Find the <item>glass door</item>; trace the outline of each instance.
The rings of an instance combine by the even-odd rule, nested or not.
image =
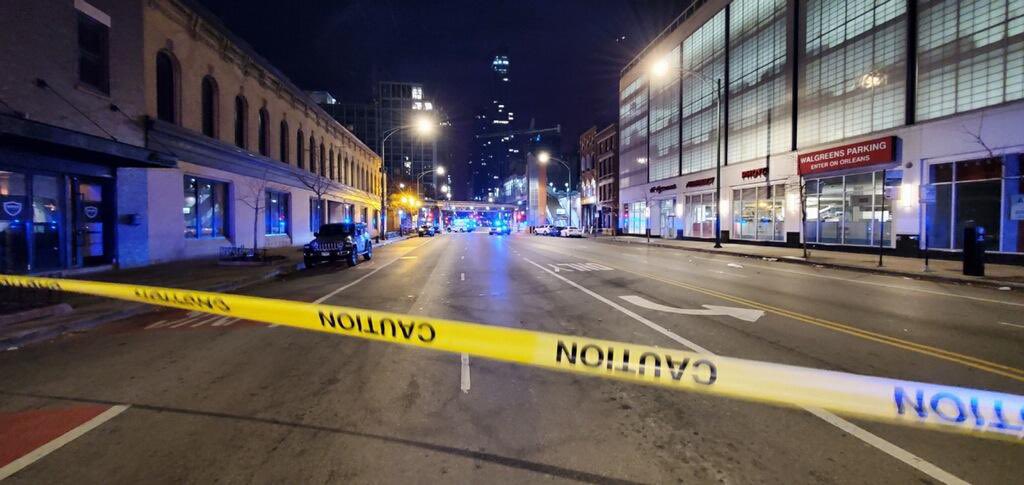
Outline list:
[[[662,238],[675,238],[675,198],[660,201],[659,211],[661,235]]]
[[[27,195],[26,176],[22,173],[6,171],[0,171],[0,273],[23,273],[27,271],[29,261],[26,226],[30,212],[27,201]]]
[[[105,193],[105,186],[101,182],[82,178],[74,180],[74,187],[72,200],[73,206],[73,265],[78,266],[93,266],[107,264],[112,261],[110,234],[112,227],[111,218],[113,210]]]

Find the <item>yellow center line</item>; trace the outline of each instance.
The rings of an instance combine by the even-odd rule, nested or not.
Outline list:
[[[971,356],[866,330],[850,325],[827,320],[713,290],[646,273],[615,267],[620,271],[652,279],[761,310],[778,315],[861,338],[960,364],[1009,378],[1024,383],[1024,370]],[[564,253],[554,249],[548,249],[553,252]],[[613,266],[603,262],[607,266]]]

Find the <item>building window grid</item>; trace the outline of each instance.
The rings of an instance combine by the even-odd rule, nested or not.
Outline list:
[[[681,148],[682,152],[681,173],[686,174],[696,172],[714,167],[716,163],[716,95],[709,85],[698,76],[690,75],[682,77],[682,133]],[[725,12],[723,9],[683,42],[682,62],[684,70],[698,73],[711,80],[724,79],[725,61],[725,44],[724,40]]]
[[[808,2],[807,28],[801,85],[800,127],[797,145],[804,146],[819,144],[898,126],[904,122],[906,31],[906,3],[898,0],[856,1],[823,0]]]
[[[265,235],[287,235],[289,232],[289,193],[267,190],[265,198]]]
[[[677,73],[680,62],[680,50],[678,46],[666,55],[669,62],[669,75],[658,81],[652,81],[651,92],[651,116],[650,125],[651,134],[650,147],[649,180],[654,181],[679,176],[679,77]]]
[[[918,119],[925,120],[1023,98],[1024,96],[1024,3],[1001,0],[971,1],[946,1],[926,2],[921,6],[918,37],[919,57]]]
[[[769,131],[771,138],[771,153],[785,152],[790,149],[791,126],[789,86],[787,44],[787,2],[781,1],[740,0],[730,5],[730,38],[729,123],[728,160],[735,162],[744,161],[767,156]]]

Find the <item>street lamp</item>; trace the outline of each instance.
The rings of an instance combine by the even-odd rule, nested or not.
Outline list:
[[[691,75],[699,79],[714,93],[716,102],[716,175],[715,180],[716,184],[715,195],[715,248],[721,248],[721,219],[720,215],[721,195],[722,129],[722,78],[713,79],[700,72],[690,70],[680,67],[676,67],[677,72],[681,80],[684,75]],[[651,64],[650,71],[651,77],[662,77],[669,73],[672,67],[668,59],[662,59]],[[648,81],[648,100],[650,97],[650,81]],[[648,109],[648,118],[650,113]]]
[[[420,182],[423,176],[431,172],[435,172],[439,175],[445,175],[445,168],[442,166],[437,166],[436,168],[427,170],[419,174],[416,181],[417,187],[417,195],[422,195],[420,191]]]
[[[549,152],[540,152],[538,155],[538,162],[542,165],[547,165],[550,160],[555,160],[562,164],[567,170],[568,176],[567,193],[569,201],[568,205],[569,219],[569,226],[572,227],[572,217],[573,201],[571,191],[572,184],[571,183],[571,170],[566,162],[556,157],[552,157]]]
[[[378,241],[382,240],[384,235],[386,235],[386,195],[387,189],[386,185],[385,146],[386,141],[393,135],[403,130],[413,128],[422,136],[428,136],[432,134],[438,124],[433,118],[424,115],[417,118],[413,123],[400,126],[384,132],[380,144],[381,168],[380,167],[381,183],[381,203],[380,220],[378,236]],[[404,188],[404,184],[400,184],[401,188]]]

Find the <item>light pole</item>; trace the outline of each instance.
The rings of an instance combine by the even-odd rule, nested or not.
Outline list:
[[[539,162],[543,165],[546,165],[551,159],[559,162],[567,169],[569,186],[568,192],[569,206],[568,213],[569,211],[569,226],[572,227],[572,205],[573,200],[571,192],[572,188],[571,177],[571,170],[566,162],[556,157],[551,156],[549,152],[540,152],[537,157]]]
[[[681,80],[684,75],[691,75],[701,80],[705,86],[710,88],[715,95],[716,105],[716,175],[715,180],[716,184],[715,195],[715,248],[721,248],[721,196],[722,128],[722,82],[721,78],[713,79],[699,72],[677,67],[677,71]],[[671,68],[668,60],[663,59],[654,63],[651,69],[651,75],[659,77],[664,76]],[[648,108],[648,117],[651,112]]]
[[[381,182],[381,200],[380,221],[378,235],[378,242],[384,239],[386,235],[386,199],[387,195],[386,178],[385,146],[387,140],[393,135],[405,129],[414,128],[422,135],[426,136],[431,134],[438,122],[426,116],[421,116],[414,123],[400,126],[384,132],[380,145],[381,166],[380,170]]]
[[[442,166],[435,167],[437,168],[427,170],[419,174],[416,181],[417,187],[417,195],[423,197],[423,196],[420,190],[420,182],[423,176],[431,172],[435,172],[439,175],[445,175],[445,168]]]

